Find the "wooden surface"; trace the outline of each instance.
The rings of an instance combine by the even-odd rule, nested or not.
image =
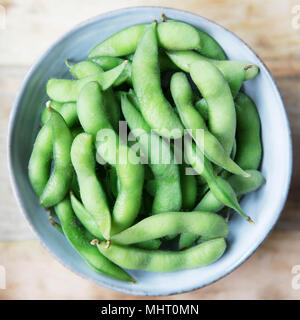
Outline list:
[[[293,6],[300,5],[300,1],[269,0],[265,1],[255,0],[209,0],[121,1],[88,0],[84,1],[75,0],[53,1],[39,0],[0,0],[0,4],[6,9],[6,29],[0,29],[0,178],[0,264],[6,268],[7,278],[7,290],[0,290],[0,299],[133,299],[129,296],[98,287],[75,275],[57,262],[52,256],[41,247],[19,213],[10,188],[6,160],[6,138],[8,118],[12,103],[26,72],[43,51],[57,39],[76,24],[98,14],[120,8],[141,5],[156,5],[179,8],[199,14],[211,19],[233,31],[249,44],[260,56],[271,70],[279,86],[290,120],[294,146],[294,168],[291,188],[287,203],[280,219],[272,233],[256,253],[237,270],[225,278],[205,288],[190,293],[168,297],[173,299],[300,299],[300,290],[291,289],[292,267],[300,264],[299,246],[300,240],[300,173],[298,165],[300,158],[299,146],[300,142],[300,29],[292,28],[292,19],[296,17],[292,13]]]

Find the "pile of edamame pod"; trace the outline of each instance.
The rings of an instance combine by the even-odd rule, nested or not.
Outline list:
[[[161,15],[162,21],[130,26],[114,34],[94,47],[85,61],[76,62],[65,61],[73,79],[49,79],[46,90],[50,100],[46,104],[41,117],[42,126],[36,138],[29,163],[29,176],[32,187],[42,205],[50,212],[49,221],[62,233],[90,267],[97,272],[125,281],[135,281],[124,269],[166,272],[195,268],[210,264],[219,259],[225,251],[230,214],[235,210],[247,222],[254,222],[240,207],[239,201],[244,195],[258,189],[265,181],[259,170],[262,154],[259,117],[254,102],[241,89],[244,81],[252,79],[259,71],[258,67],[250,62],[228,60],[222,48],[210,35],[184,22],[168,19]],[[119,124],[124,120],[130,136],[134,138],[138,151],[133,148],[133,143],[122,138]],[[114,161],[121,154],[131,157],[141,153],[147,161]],[[115,143],[114,147],[109,139],[98,139],[99,132],[108,129]],[[154,162],[155,153],[148,150],[157,151],[171,161],[165,163],[160,155]],[[185,154],[182,162],[176,161],[176,154],[179,149]],[[184,135],[189,137],[180,148],[177,143]],[[149,137],[155,137],[156,144],[149,146]],[[197,133],[199,129],[202,134],[201,138]]]

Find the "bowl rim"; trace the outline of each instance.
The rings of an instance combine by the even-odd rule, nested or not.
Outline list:
[[[153,6],[130,6],[119,9],[111,10],[100,14],[87,19],[82,22],[77,24],[72,28],[61,36],[53,43],[37,58],[27,72],[18,91],[11,110],[8,123],[7,138],[6,140],[7,144],[7,158],[9,178],[13,193],[15,199],[20,213],[27,222],[31,231],[36,237],[40,244],[58,261],[66,268],[82,278],[87,280],[101,287],[132,295],[141,296],[168,296],[177,294],[181,294],[194,291],[212,284],[230,274],[250,258],[263,243],[272,231],[280,216],[286,203],[290,188],[293,165],[293,154],[291,130],[286,110],[279,90],[276,82],[269,69],[255,51],[249,45],[233,32],[216,22],[200,15],[184,10],[171,7]],[[172,290],[167,293],[153,293],[142,290],[136,290],[132,288],[125,288],[112,284],[108,281],[102,280],[97,280],[79,271],[75,270],[64,262],[55,252],[50,249],[44,240],[42,240],[30,219],[23,205],[17,184],[12,163],[12,139],[14,131],[14,126],[22,96],[32,75],[39,67],[44,58],[51,52],[53,48],[70,36],[74,32],[99,20],[130,11],[144,10],[142,9],[160,9],[161,11],[168,10],[178,13],[182,12],[195,18],[200,18],[204,21],[215,25],[239,40],[243,44],[254,54],[263,67],[268,79],[273,85],[280,101],[284,117],[281,120],[285,125],[287,129],[288,141],[288,145],[289,167],[287,171],[287,187],[284,196],[272,223],[264,236],[257,245],[252,248],[239,260],[218,277],[213,280],[202,284],[191,289],[184,289],[176,291]]]

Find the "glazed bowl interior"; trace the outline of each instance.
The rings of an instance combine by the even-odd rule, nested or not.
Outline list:
[[[16,100],[11,114],[8,144],[10,174],[15,195],[21,209],[32,228],[46,248],[61,262],[75,272],[101,286],[136,295],[168,295],[193,290],[213,282],[232,271],[250,256],[266,237],[277,220],[285,202],[289,187],[292,163],[290,131],[284,107],[276,85],[270,74],[262,62],[250,48],[236,36],[222,27],[202,17],[178,10],[156,7],[140,7],[119,10],[99,16],[78,26],[54,44],[36,63],[27,76]],[[262,125],[263,157],[261,169],[267,183],[256,192],[247,195],[242,201],[242,208],[256,221],[255,225],[249,224],[235,213],[229,224],[228,249],[221,259],[211,265],[193,270],[162,274],[138,271],[128,271],[137,280],[136,284],[122,282],[99,274],[90,269],[59,232],[48,223],[46,211],[40,206],[29,182],[27,169],[28,161],[40,122],[41,113],[47,99],[45,88],[47,80],[51,77],[66,77],[68,73],[64,62],[67,58],[76,61],[86,58],[89,51],[94,45],[119,30],[134,24],[149,22],[158,18],[163,11],[167,17],[184,21],[202,29],[212,35],[221,45],[230,59],[250,61],[261,68],[258,76],[244,84],[244,90],[256,102]]]

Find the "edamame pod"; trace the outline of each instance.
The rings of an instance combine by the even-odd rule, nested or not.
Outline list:
[[[83,205],[75,196],[71,191],[70,196],[70,197],[72,208],[74,212],[78,219],[82,224],[91,234],[99,239],[103,240],[103,237],[101,232],[100,231],[99,227],[96,222],[92,215],[87,211]]]
[[[255,170],[246,170],[250,174],[250,178],[245,178],[238,176],[234,175],[230,176],[227,180],[236,193],[238,197],[256,190],[264,184],[265,180],[261,173]],[[204,211],[217,212],[221,210],[225,205],[217,199],[211,191],[208,191],[198,204],[194,209],[196,211]]]
[[[222,145],[226,153],[229,155],[232,149],[235,137],[236,127],[236,117],[235,108],[231,92],[227,83],[221,72],[211,63],[206,61],[198,61],[191,64],[190,73],[193,81],[194,81],[200,92],[207,102],[209,109],[209,127],[210,131],[218,140]]]
[[[54,100],[61,102],[69,102],[76,101],[81,90],[87,83],[92,81],[96,81],[101,85],[102,90],[106,90],[113,85],[123,71],[126,65],[129,62],[125,61],[122,64],[106,72],[99,72],[83,78],[79,80],[61,79],[52,79],[48,80],[46,90],[49,97]]]
[[[237,61],[221,61],[209,59],[193,51],[176,51],[172,52],[167,52],[167,54],[173,63],[185,72],[189,72],[190,67],[194,62],[201,61],[206,61],[211,63],[215,65],[221,72],[225,78],[228,82],[233,96],[235,97],[242,85],[243,81],[248,80],[256,76],[259,70],[257,66],[249,62]]]
[[[80,123],[84,130],[86,132],[92,135],[96,140],[96,136],[99,130],[104,129],[109,129],[113,130],[112,126],[108,118],[104,100],[102,92],[98,83],[93,81],[86,84],[81,91],[78,98],[77,105],[77,112]]]
[[[77,79],[81,79],[91,75],[103,73],[103,69],[96,63],[92,61],[86,60],[81,61],[72,65],[71,64],[70,65],[68,60],[66,60],[66,65],[69,69],[69,71],[73,77]]]
[[[207,237],[215,238],[222,237],[226,237],[228,233],[228,226],[224,219],[220,215],[210,212],[169,212],[167,213],[162,213],[157,215],[153,215],[142,220],[131,227],[112,237],[112,241],[123,245],[127,245],[149,240],[156,239],[169,235],[187,232]]]
[[[147,24],[140,24],[136,25],[130,26],[114,34],[102,42],[96,45],[89,53],[89,58],[97,56],[112,56],[119,57],[128,55],[134,52],[138,45],[140,39],[143,34]]]
[[[158,58],[158,48],[156,34],[156,23],[154,23],[146,29],[140,41],[134,56],[132,66],[132,74],[133,86],[139,100],[141,113],[149,125],[162,136],[177,138],[181,137],[183,133],[183,127],[177,115],[172,108],[170,104],[164,96],[161,88]]]
[[[185,141],[185,151],[187,159],[189,163],[200,175],[204,177],[208,184],[211,191],[217,199],[225,205],[233,209],[239,213],[242,217],[246,218],[248,222],[253,223],[253,220],[243,211],[238,202],[235,192],[227,181],[220,177],[216,176],[210,163],[204,156],[200,154],[195,145],[190,141]]]
[[[73,170],[71,162],[70,153],[71,146],[73,138],[71,133],[66,123],[60,114],[53,109],[49,108],[51,115],[48,123],[50,124],[52,135],[53,152],[54,162],[54,168],[46,185],[40,197],[40,204],[46,207],[50,207],[56,204],[62,200],[65,196],[69,189],[71,182],[73,174]]]
[[[158,42],[161,47],[165,49],[172,50],[178,50],[201,49],[201,39],[197,29],[190,25],[180,21],[174,21],[169,21],[157,24],[157,36]]]
[[[95,220],[99,228],[99,230],[105,239],[110,239],[111,223],[111,218],[106,196],[98,179],[95,172],[95,157],[93,147],[93,138],[91,134],[81,133],[74,139],[71,150],[71,157],[73,165],[77,175],[80,189],[80,193],[82,201],[85,207]]]
[[[236,99],[237,129],[237,150],[235,159],[239,164],[242,168],[249,169],[257,169],[260,165],[262,154],[262,149],[260,133],[260,121],[258,113],[255,105],[253,101],[247,95],[243,93],[239,93]]]
[[[178,72],[173,75],[171,81],[171,92],[177,108],[180,118],[186,129],[191,129],[191,134],[197,143],[200,149],[209,160],[220,166],[229,172],[247,177],[249,175],[245,172],[227,155],[219,141],[209,131],[206,126],[205,122],[198,111],[194,107],[192,104],[193,94],[192,89],[185,74],[182,72]],[[203,135],[198,132],[202,129]]]
[[[135,136],[139,142],[141,150],[146,155],[150,167],[155,177],[155,191],[152,210],[153,214],[169,211],[176,211],[181,208],[182,200],[180,178],[178,166],[174,162],[174,156],[169,145],[164,140],[157,136],[151,135],[151,129],[146,122],[139,111],[132,104],[129,100],[126,94],[121,94],[121,101],[122,111],[130,129],[133,133],[137,130],[142,130],[144,136]],[[154,159],[154,155],[151,151],[151,143],[156,146],[155,150],[161,150],[161,152],[157,159]],[[170,161],[164,162],[161,155]]]
[[[127,228],[133,224],[139,212],[141,204],[144,179],[144,166],[140,163],[135,163],[131,161],[135,156],[134,151],[126,145],[121,142],[119,144],[119,137],[112,130],[111,137],[114,135],[114,140],[116,144],[112,146],[112,141],[109,140],[101,142],[97,141],[96,143],[97,151],[105,161],[116,168],[117,174],[118,175],[119,189],[118,195],[113,209],[112,222],[112,234],[117,233]],[[125,161],[120,160],[123,155]]]
[[[102,255],[95,247],[90,244],[90,242],[93,238],[93,236],[84,231],[77,223],[69,198],[67,198],[55,206],[55,211],[58,217],[62,227],[63,231],[67,239],[73,247],[81,256],[86,262],[90,266],[96,271],[119,280],[126,281],[134,281],[131,276],[117,266],[109,260]]]
[[[52,139],[52,135],[50,123],[46,123],[40,130],[36,138],[30,158],[28,166],[28,173],[30,182],[34,191],[39,198],[41,196],[50,176],[50,172],[52,156],[53,148]]]
[[[174,252],[175,251],[161,251],[159,250],[155,251],[123,246],[112,243],[108,249],[107,246],[104,242],[95,241],[100,252],[109,259],[123,268],[156,272],[171,272],[181,270],[192,269],[213,263],[222,256],[226,248],[226,241],[222,238],[207,241],[187,250]]]

